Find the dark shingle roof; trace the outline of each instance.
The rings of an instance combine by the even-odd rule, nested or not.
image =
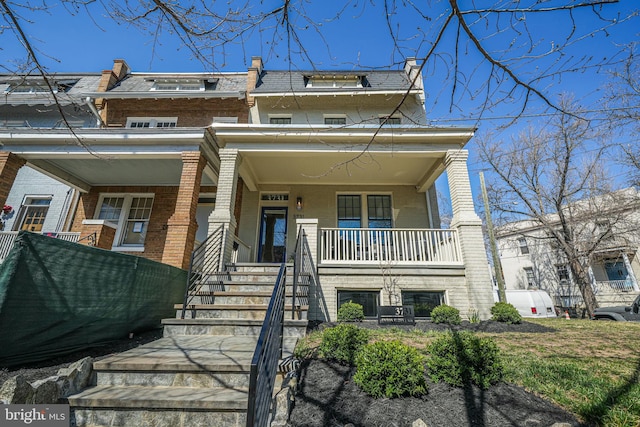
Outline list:
[[[185,74],[175,73],[173,74],[129,74],[113,88],[108,92],[135,92],[137,93],[150,92],[156,80],[201,80],[210,81],[216,84],[212,87],[215,92],[240,92],[246,90],[247,78],[246,73],[242,74]]]
[[[58,74],[49,76],[49,81],[54,89],[59,88],[56,94],[58,101],[61,105],[67,105],[75,103],[83,103],[83,94],[87,92],[91,92],[97,89],[100,79],[100,74]],[[17,75],[0,75],[0,94],[4,95],[4,104],[17,105],[50,105],[54,104],[53,96],[47,91],[34,93],[12,92],[10,90],[11,86],[29,84],[39,86],[44,86],[44,79],[39,75],[15,76]],[[65,86],[70,88],[65,90]]]
[[[353,92],[354,90],[371,92],[380,91],[405,91],[409,89],[411,84],[405,71],[381,71],[377,70],[369,71],[300,71],[296,72],[284,71],[268,71],[264,70],[261,75],[256,88],[252,93],[257,94],[292,92]],[[359,76],[363,78],[363,87],[344,87],[340,88],[324,87],[306,87],[306,82],[309,76]]]

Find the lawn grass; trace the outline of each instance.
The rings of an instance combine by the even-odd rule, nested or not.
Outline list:
[[[556,330],[549,333],[482,333],[478,335],[492,337],[500,348],[505,370],[505,381],[514,383],[558,404],[592,425],[611,427],[640,427],[640,323],[553,319],[525,319]],[[372,340],[386,340],[397,339],[426,353],[426,345],[438,336],[439,332],[403,331],[397,328],[372,330]],[[302,347],[309,351],[319,345],[322,333],[313,333],[303,341]]]
[[[555,333],[535,334],[486,334],[493,337],[501,349],[505,366],[505,380],[512,382],[555,402],[576,414],[585,421],[600,426],[640,427],[640,323],[594,321],[586,320],[545,319],[530,321],[556,329]]]

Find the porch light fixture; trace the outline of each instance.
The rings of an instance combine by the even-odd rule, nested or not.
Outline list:
[[[296,209],[298,210],[302,210],[303,208],[303,202],[302,197],[297,197],[296,200]]]

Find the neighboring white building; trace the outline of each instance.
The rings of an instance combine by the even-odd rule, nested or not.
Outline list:
[[[631,301],[640,290],[637,279],[640,274],[640,261],[637,256],[640,245],[640,193],[633,187],[601,197],[596,201],[582,201],[575,204],[572,213],[576,219],[583,215],[584,220],[577,219],[572,222],[577,240],[586,248],[596,247],[588,256],[589,274],[599,305],[610,305]],[[565,256],[560,249],[557,240],[549,237],[548,228],[531,219],[507,224],[497,228],[496,235],[503,272],[507,289],[541,289],[549,292],[557,308],[581,307],[583,303],[581,294],[573,279]],[[551,227],[560,227],[557,214],[546,218]]]
[[[8,196],[5,206],[13,208],[6,213],[2,213],[2,223],[0,227],[3,231],[18,231],[25,230],[34,232],[53,233],[68,231],[70,224],[69,214],[77,203],[79,194],[76,190],[27,166],[20,168],[11,191]]]

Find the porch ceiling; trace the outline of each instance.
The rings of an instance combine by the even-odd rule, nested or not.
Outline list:
[[[448,151],[461,149],[473,135],[474,128],[440,128],[415,126],[399,127],[382,127],[375,125],[334,126],[326,125],[308,125],[214,124],[212,128],[213,138],[220,147],[237,150],[242,160],[240,173],[250,189],[257,190],[261,185],[274,184],[279,185],[296,183],[310,185],[413,185],[420,191],[426,191],[444,171],[444,160]]]
[[[25,159],[30,166],[56,179],[82,191],[87,191],[93,186],[176,186],[180,182],[182,167],[182,151],[201,151],[209,161],[202,178],[202,185],[216,185],[219,162],[216,155],[217,148],[213,145],[207,130],[196,128],[144,129],[117,129],[77,129],[74,136],[67,130],[9,130],[0,134],[0,142],[3,150],[10,151]]]
[[[113,159],[105,158],[83,159],[65,159],[31,160],[28,164],[45,173],[63,180],[71,178],[62,175],[68,175],[91,186],[150,186],[179,185],[182,167],[181,157],[176,158],[136,159]],[[203,175],[202,185],[216,185],[210,177]]]
[[[373,153],[357,151],[349,152],[249,152],[241,151],[243,171],[249,173],[257,186],[273,184],[334,185],[344,184],[361,185],[409,185],[420,187],[426,177],[443,170],[442,153],[433,153],[429,156],[412,153]]]

